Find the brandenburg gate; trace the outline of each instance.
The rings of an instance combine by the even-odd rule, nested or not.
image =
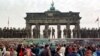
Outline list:
[[[52,32],[52,36],[54,36],[55,32],[55,29],[52,28],[51,30],[49,27],[49,25],[57,25],[57,33],[58,37],[56,38],[61,38],[61,32],[62,34],[61,27],[59,26],[64,25],[66,25],[66,27],[63,31],[63,36],[64,34],[65,38],[71,38],[71,34],[70,25],[74,25],[75,27],[73,31],[73,38],[80,38],[80,21],[81,17],[79,16],[79,12],[71,12],[73,11],[67,12],[61,12],[55,9],[54,4],[55,3],[52,3],[50,9],[42,13],[25,13],[28,15],[25,17],[26,23],[26,29],[30,31],[28,32],[31,32],[32,25],[35,25],[35,28],[33,30],[33,37],[36,38],[40,38],[40,27],[41,25],[45,25],[45,29],[43,30],[43,34],[44,38],[49,38],[50,37],[50,33]],[[32,35],[30,34],[29,34],[30,36]]]

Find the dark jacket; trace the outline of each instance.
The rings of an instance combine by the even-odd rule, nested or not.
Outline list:
[[[60,56],[60,54],[59,53],[55,53],[54,56]]]
[[[19,56],[19,54],[21,50],[22,49],[23,55],[25,50],[24,48],[19,48],[17,50],[17,56]]]
[[[40,55],[41,56],[52,56],[50,55],[51,53],[48,49],[44,49]]]

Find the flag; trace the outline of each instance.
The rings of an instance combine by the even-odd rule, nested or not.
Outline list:
[[[99,20],[99,16],[96,20],[97,23]]]
[[[99,17],[98,17],[95,22],[97,22],[98,30],[99,28]]]

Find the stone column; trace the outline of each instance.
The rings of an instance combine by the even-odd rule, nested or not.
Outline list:
[[[33,30],[33,38],[36,38],[36,27],[34,27]]]
[[[75,29],[76,31],[75,38],[80,38],[80,26],[78,22],[76,25],[75,23]]]
[[[59,23],[57,26],[57,32],[58,38],[61,38],[61,34],[60,25]]]
[[[66,27],[67,35],[66,33],[67,37],[67,38],[71,38],[71,34],[70,25],[71,24],[67,23]]]
[[[30,29],[31,31],[31,24],[26,23],[26,29]]]
[[[74,27],[73,32],[73,38],[77,37],[76,36],[76,29]]]
[[[48,29],[49,25],[47,24],[45,24],[44,34],[44,38],[48,38],[49,37],[48,33]]]
[[[26,24],[27,36],[28,38],[32,38],[31,29],[31,24],[26,23]]]
[[[66,38],[66,31],[67,33],[66,29],[66,27],[63,31],[63,38]]]
[[[49,25],[47,24],[45,24],[45,29],[48,29]]]
[[[49,28],[48,31],[48,36],[50,39],[51,33],[51,28]]]
[[[40,25],[38,24],[36,24],[36,38],[40,38]]]

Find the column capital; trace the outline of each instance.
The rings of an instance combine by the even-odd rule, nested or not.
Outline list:
[[[61,33],[60,24],[57,24],[57,32],[58,38],[61,38]]]

